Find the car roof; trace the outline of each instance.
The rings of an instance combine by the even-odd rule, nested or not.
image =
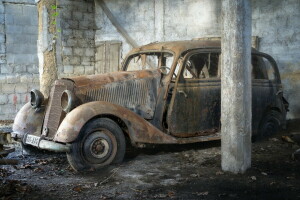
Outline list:
[[[143,51],[161,51],[165,50],[174,52],[176,55],[180,55],[183,52],[194,49],[220,49],[221,47],[221,41],[219,40],[210,40],[208,39],[204,40],[200,39],[202,40],[194,40],[176,41],[160,42],[156,42],[145,45],[135,48],[134,48],[128,53],[130,54],[134,54]],[[252,52],[256,52],[258,51],[252,48]]]
[[[220,48],[221,46],[221,42],[219,41],[205,40],[188,40],[184,41],[176,41],[160,42],[156,42],[152,43],[142,46],[135,48],[130,51],[130,54],[133,54],[142,51],[152,51],[157,50],[159,51],[163,50],[167,50],[172,51],[177,54],[183,52],[187,50],[199,48]]]

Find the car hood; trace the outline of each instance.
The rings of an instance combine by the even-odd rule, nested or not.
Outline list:
[[[94,88],[98,88],[104,85],[106,85],[110,83],[119,82],[138,79],[152,78],[157,77],[155,78],[161,77],[161,73],[160,70],[156,69],[154,70],[149,70],[129,71],[130,72],[125,71],[121,71],[103,74],[82,76],[67,78],[63,78],[63,79],[72,81],[78,89],[83,89],[85,88],[89,90],[89,89]]]

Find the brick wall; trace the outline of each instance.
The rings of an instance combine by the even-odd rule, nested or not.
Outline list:
[[[33,88],[39,88],[39,76],[38,67],[37,48],[36,44],[37,38],[37,10],[33,0],[24,0],[22,1],[8,0],[0,2],[0,65],[1,69],[0,74],[0,120],[5,119],[13,119],[16,113],[29,99],[29,91]]]

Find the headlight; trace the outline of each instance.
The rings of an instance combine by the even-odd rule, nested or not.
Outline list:
[[[67,113],[71,111],[75,107],[77,103],[77,99],[75,95],[72,91],[68,90],[66,90],[62,93],[61,100],[61,106],[63,110]]]
[[[32,108],[37,109],[35,108],[40,108],[44,100],[44,96],[43,95],[39,90],[34,89],[32,90],[31,90],[30,94],[31,98],[31,102],[30,100]]]

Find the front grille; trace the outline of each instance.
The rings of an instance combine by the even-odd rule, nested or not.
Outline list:
[[[64,90],[68,89],[72,89],[71,88],[70,84],[66,81],[61,80],[55,81],[55,85],[51,88],[48,105],[47,104],[43,127],[42,134],[43,135],[52,140],[55,134],[64,115],[61,105],[61,96]]]
[[[88,102],[91,101],[105,101],[121,105],[146,105],[149,89],[151,87],[151,83],[149,81],[145,80],[136,80],[134,81],[129,81],[126,83],[117,83],[106,85],[106,87],[98,89],[93,89],[89,91],[87,91],[85,100]]]
[[[141,115],[146,118],[151,118],[153,114],[154,106],[155,108],[156,92],[152,89],[156,88],[155,85],[157,86],[156,79],[137,79],[119,82],[110,83],[101,88],[92,89],[85,92],[85,102],[98,101],[105,101],[120,105],[129,109]]]

